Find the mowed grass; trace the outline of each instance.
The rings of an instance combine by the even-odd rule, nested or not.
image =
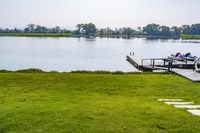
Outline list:
[[[109,132],[118,133],[127,132],[125,133],[162,132],[179,132],[183,133],[194,132],[200,132],[200,117],[191,115],[184,109],[178,109],[157,101],[158,98],[182,98],[188,101],[193,101],[200,104],[200,83],[195,83],[178,76],[170,74],[91,74],[53,73],[19,73],[0,73],[0,132],[3,133],[22,133],[38,133],[42,132],[47,133],[105,133]]]

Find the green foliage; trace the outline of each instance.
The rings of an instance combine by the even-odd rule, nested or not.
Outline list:
[[[147,26],[143,27],[143,32],[147,33],[147,35],[152,36],[178,36],[182,34],[187,34],[196,35],[200,34],[200,24],[194,24],[190,26],[191,25],[184,25],[180,27],[174,26],[170,28],[170,27],[165,26],[161,26],[157,24],[148,24]]]
[[[112,74],[127,74],[127,73],[120,71],[114,71],[116,72],[112,72]]]
[[[5,70],[0,70],[0,73],[9,73],[13,71]]]
[[[90,23],[86,24],[77,24],[76,26],[78,30],[77,29],[77,34],[80,35],[81,34],[89,36],[94,36],[95,35],[97,30],[95,25],[93,23]]]
[[[169,27],[165,26],[161,26],[160,31],[159,35],[160,34],[162,36],[171,36],[171,32]]]
[[[191,24],[190,32],[189,33],[193,35],[199,35],[200,33],[200,24],[193,24],[192,26]]]
[[[172,36],[176,36],[180,35],[181,31],[181,28],[177,27],[178,26],[174,26],[171,28],[172,34]]]
[[[143,27],[143,32],[147,33],[149,35],[155,36],[159,36],[160,30],[160,25],[156,24],[148,24],[147,26]]]
[[[200,131],[199,123],[200,117],[191,115],[184,109],[178,109],[157,101],[158,98],[182,98],[188,101],[193,101],[200,104],[200,83],[195,83],[175,75],[167,74],[154,74],[150,73],[146,74],[128,74],[124,75],[98,74],[46,73],[0,73],[0,132],[10,132],[14,133],[23,132],[33,133],[38,132],[58,133],[63,132],[88,133],[95,132],[93,133],[112,132],[117,133],[126,132],[128,133],[137,132],[141,133],[146,132],[179,132],[184,133],[193,132],[195,133]]]
[[[190,33],[190,29],[191,29],[190,25],[183,25],[182,27],[181,25],[181,30],[182,32],[180,33],[185,34],[189,34]]]
[[[113,30],[108,27],[104,29],[97,29],[94,23],[88,23],[84,24],[76,24],[77,30],[72,31],[65,29],[63,29],[58,26],[57,26],[53,28],[48,28],[44,26],[32,24],[26,25],[28,26],[24,29],[20,29],[16,28],[12,29],[8,29],[8,28],[4,29],[0,28],[0,36],[20,36],[41,37],[67,37],[72,36],[79,37],[83,36],[84,37],[96,36],[105,37],[118,37],[129,38],[137,36],[140,37],[146,37],[146,35],[150,38],[167,38],[179,38],[180,34],[196,35],[200,34],[200,24],[185,25],[179,26],[181,27],[175,26],[171,27],[159,25],[160,24],[149,24],[146,26],[142,28],[140,27],[139,26],[137,30],[135,30],[130,27],[120,28]]]
[[[83,27],[83,32],[87,35],[95,35],[97,30],[95,25],[91,23],[87,24],[84,24]]]
[[[33,68],[29,68],[31,69],[27,69],[15,71],[18,73],[44,73],[44,71],[40,69]]]

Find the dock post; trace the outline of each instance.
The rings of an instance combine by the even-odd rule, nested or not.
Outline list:
[[[153,59],[153,69],[155,66],[155,59]]]
[[[170,72],[172,68],[172,61],[169,61],[168,66],[168,72]]]

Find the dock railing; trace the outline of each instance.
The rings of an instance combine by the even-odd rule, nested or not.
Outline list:
[[[170,71],[174,68],[185,69],[194,69],[195,63],[194,61],[189,60],[185,59],[187,60],[181,60],[170,58],[157,58],[141,59],[140,58],[133,56],[127,56],[127,58],[130,62],[133,65],[137,68],[141,70],[149,70],[147,69],[152,70],[165,70]]]
[[[142,66],[152,66],[154,68],[160,66],[158,67],[165,66],[169,65],[169,62],[172,62],[172,60],[168,58],[152,58],[150,59],[142,59],[141,63],[142,61]],[[159,64],[158,62],[159,60]]]

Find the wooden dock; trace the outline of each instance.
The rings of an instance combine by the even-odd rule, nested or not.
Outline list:
[[[147,71],[162,70],[175,73],[186,78],[195,82],[200,82],[200,73],[196,72],[194,69],[194,61],[187,61],[189,60],[181,61],[175,60],[167,58],[157,58],[145,59],[141,59],[135,56],[132,56],[128,55],[127,57],[127,61],[131,64],[136,68],[141,71]]]
[[[127,61],[139,70],[143,71],[147,71],[160,70],[166,70],[166,68],[162,67],[160,67],[161,65],[162,64],[155,66],[155,61],[151,60],[150,61],[150,62],[145,59],[141,59],[137,57],[133,56],[127,56]]]

